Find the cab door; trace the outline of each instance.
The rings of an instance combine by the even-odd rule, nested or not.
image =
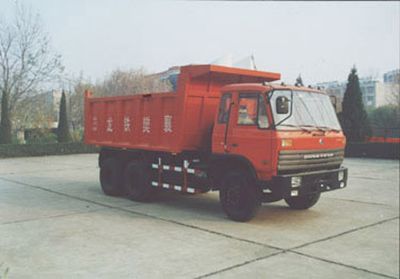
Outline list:
[[[212,152],[215,153],[225,154],[229,152],[228,140],[232,132],[232,127],[230,123],[234,109],[235,104],[233,99],[234,95],[232,92],[224,92],[221,97],[219,107],[218,113],[214,122],[214,125],[212,139]]]
[[[229,123],[230,128],[228,131],[227,144],[229,153],[240,155],[246,158],[253,164],[260,179],[266,180],[271,178],[273,169],[272,162],[272,142],[273,130],[271,129],[272,123],[268,116],[271,113],[267,113],[268,109],[266,101],[267,101],[265,94],[257,92],[240,92],[235,94],[234,102],[236,105],[231,107]]]

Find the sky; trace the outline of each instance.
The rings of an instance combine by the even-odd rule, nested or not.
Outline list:
[[[44,29],[50,35],[53,47],[62,56],[67,73],[77,76],[81,73],[94,81],[101,79],[115,69],[137,69],[142,67],[149,72],[163,71],[174,65],[207,64],[230,54],[237,60],[250,55],[254,55],[256,67],[260,70],[282,73],[282,80],[292,84],[300,73],[305,84],[336,80],[341,81],[346,80],[352,66],[356,65],[360,76],[381,77],[385,72],[400,68],[400,2],[277,2],[259,1],[253,2],[181,1],[83,0],[18,0],[41,15]],[[0,16],[11,18],[15,0],[0,0]]]

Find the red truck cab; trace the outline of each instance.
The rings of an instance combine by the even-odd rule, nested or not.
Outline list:
[[[314,205],[318,200],[321,192],[332,190],[345,187],[347,182],[347,168],[340,167],[344,157],[345,138],[329,98],[326,94],[318,90],[302,87],[271,84],[233,84],[221,88],[221,100],[218,113],[215,118],[212,145],[212,153],[230,157],[232,161],[241,160],[243,165],[239,169],[244,169],[246,165],[251,166],[258,183],[263,190],[263,201],[276,201],[283,198],[294,208],[308,208]]]

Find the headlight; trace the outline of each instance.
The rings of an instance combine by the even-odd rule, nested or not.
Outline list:
[[[296,177],[291,177],[291,187],[293,187],[293,188],[301,186],[302,177],[298,177],[294,176]]]
[[[338,180],[341,181],[344,179],[344,171],[339,171],[338,174]]]
[[[281,142],[281,146],[284,147],[291,147],[293,142],[292,143],[292,139],[282,139]]]

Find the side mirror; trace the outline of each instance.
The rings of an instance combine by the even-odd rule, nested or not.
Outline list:
[[[288,114],[289,112],[289,100],[288,98],[284,96],[281,96],[276,99],[276,110],[277,114]]]

